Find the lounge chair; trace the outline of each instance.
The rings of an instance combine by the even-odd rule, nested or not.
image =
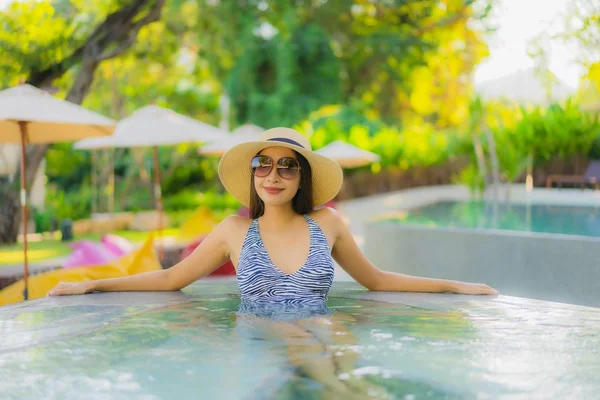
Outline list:
[[[586,171],[584,175],[584,184],[593,184],[595,190],[600,189],[600,160],[596,160],[590,162]]]
[[[595,190],[600,189],[600,160],[594,160],[589,162],[588,166],[584,175],[550,175],[547,177],[546,184],[546,188],[552,188],[555,183],[560,189],[565,184],[571,184],[579,186],[582,190],[585,188],[586,184],[593,185]]]

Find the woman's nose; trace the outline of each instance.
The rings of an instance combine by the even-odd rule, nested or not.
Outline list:
[[[269,174],[266,178],[270,181],[275,181],[273,182],[279,181],[279,176],[278,171],[276,166],[273,166],[273,167]]]

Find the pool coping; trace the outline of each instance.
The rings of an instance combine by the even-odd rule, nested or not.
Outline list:
[[[436,293],[393,291],[371,291],[356,282],[340,281],[334,281],[331,289],[328,294],[328,298],[343,298],[358,299],[423,308],[424,305],[431,306],[435,309],[455,307],[459,303],[484,302],[497,302],[515,304],[527,303],[548,308],[555,308],[591,311],[600,313],[600,307],[582,305],[507,295],[473,295],[450,293]],[[45,297],[2,306],[0,306],[0,312],[31,308],[45,308],[45,306],[104,305],[110,306],[117,305],[128,306],[157,304],[162,305],[189,300],[186,289],[196,286],[201,286],[214,283],[234,284],[237,279],[228,277],[210,277],[200,279],[180,290],[171,291],[99,292],[83,295]],[[241,295],[237,289],[222,293],[224,295]]]
[[[368,223],[391,224],[409,227],[412,229],[424,229],[422,230],[435,229],[448,232],[463,233],[473,232],[481,234],[486,234],[504,236],[517,236],[527,238],[535,237],[553,239],[558,239],[572,241],[581,241],[600,242],[600,236],[591,236],[572,234],[566,234],[542,232],[516,230],[492,228],[471,228],[459,227],[437,226],[433,226],[422,224],[397,222],[387,219],[375,219],[367,221]]]

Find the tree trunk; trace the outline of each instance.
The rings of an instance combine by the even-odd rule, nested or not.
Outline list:
[[[109,214],[113,214],[115,211],[115,173],[116,153],[115,149],[111,149],[110,154],[109,152],[110,158],[109,164],[110,168],[110,171],[108,175],[108,210],[107,210]]]
[[[478,133],[474,133],[472,136],[473,144],[477,162],[478,169],[481,177],[482,177],[484,184],[484,190],[488,183],[488,175],[485,157],[483,149],[480,138]]]
[[[165,0],[136,0],[109,15],[95,30],[84,44],[70,55],[44,70],[31,71],[27,83],[37,87],[49,87],[54,80],[60,77],[75,65],[79,65],[79,70],[74,83],[65,99],[76,104],[81,104],[88,92],[93,82],[95,72],[99,64],[103,61],[120,55],[132,46],[140,29],[144,26],[159,19]],[[20,219],[20,203],[13,185],[0,185],[0,243],[16,243]],[[48,148],[49,144],[27,145],[27,152],[26,187],[30,187]],[[13,181],[20,182],[20,171]]]
[[[3,199],[0,203],[0,243],[15,243],[17,238],[19,225],[20,207],[20,203],[17,195],[18,191],[15,185],[5,184],[7,185],[0,186],[0,199]]]
[[[18,233],[21,220],[21,205],[19,197],[18,182],[20,182],[20,168],[17,168],[15,177],[10,183],[0,184],[0,244],[13,244],[17,242]],[[38,169],[43,159],[49,145],[28,145],[26,149],[27,168],[26,173],[26,187],[29,188],[32,184]],[[18,162],[20,163],[20,157]]]
[[[91,150],[91,163],[92,175],[91,179],[92,191],[91,198],[92,196],[91,205],[92,214],[98,213],[98,188],[99,182],[97,170],[98,161],[97,160],[97,150]]]
[[[532,152],[529,152],[527,159],[527,167],[526,184],[526,188],[527,192],[529,192],[533,190],[533,156]]]
[[[490,150],[490,158],[492,171],[493,185],[494,201],[498,202],[499,196],[500,176],[499,163],[496,149],[494,136],[490,130],[486,128],[485,132],[487,141],[488,141]]]

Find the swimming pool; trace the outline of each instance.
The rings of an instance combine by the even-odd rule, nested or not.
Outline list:
[[[428,206],[398,213],[389,219],[405,224],[415,224],[441,227],[507,230],[546,233],[564,234],[600,237],[600,207],[582,206],[547,205],[538,204],[526,205],[467,201],[463,202],[451,201],[443,201]]]
[[[147,293],[109,293],[41,299],[0,308],[0,392],[3,398],[32,398],[189,399],[337,398],[464,399],[596,398],[600,390],[600,309],[508,297],[463,296],[447,294],[376,293],[366,291],[353,282],[335,282],[327,306],[327,312],[308,317],[303,309],[301,319],[272,317],[241,310],[235,281],[200,281],[179,292]]]

